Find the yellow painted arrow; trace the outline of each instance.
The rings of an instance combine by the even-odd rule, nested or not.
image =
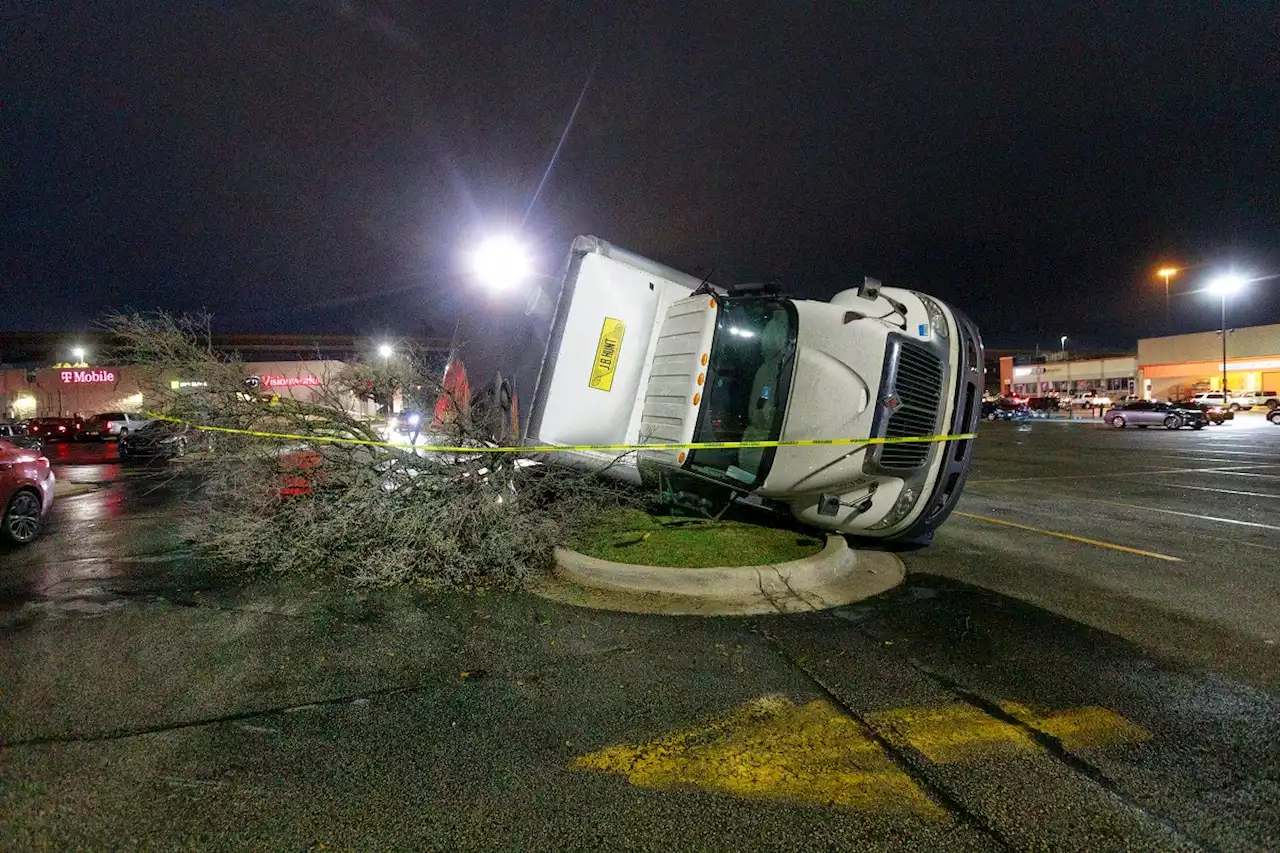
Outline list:
[[[797,706],[784,697],[765,697],[710,723],[640,745],[620,744],[577,758],[572,768],[621,774],[639,787],[666,788],[687,786],[710,789],[745,797],[769,797],[807,803],[895,811],[910,811],[933,817],[942,817],[942,811],[854,720],[823,699]]]
[[[1040,748],[1027,730],[968,705],[896,710],[869,714],[866,719],[874,737],[860,723],[824,699],[797,706],[785,697],[769,696],[696,727],[641,744],[615,744],[573,760],[572,769],[619,774],[636,786],[655,788],[696,787],[746,797],[775,798],[797,802],[941,817],[944,812],[889,756],[875,736],[895,746],[915,751],[937,765],[999,758]],[[1104,708],[1089,707],[1039,714],[1022,705],[1006,702],[1001,708],[1022,723],[1057,738],[1069,750],[1145,741],[1150,735],[1139,726]]]

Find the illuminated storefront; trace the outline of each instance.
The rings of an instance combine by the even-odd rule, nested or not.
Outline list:
[[[1122,396],[1136,392],[1137,360],[1133,355],[1089,359],[1042,361],[1019,364],[1011,357],[1002,358],[1000,364],[1002,394],[1024,396],[1044,396],[1056,394],[1075,394],[1086,391],[1100,392],[1113,396]]]
[[[99,413],[116,411],[135,412],[145,411],[146,403],[142,387],[134,369],[127,367],[78,365],[31,370],[18,369],[0,370],[0,420],[19,420],[38,417],[87,416]],[[252,386],[279,395],[310,401],[323,387],[325,378],[335,376],[346,364],[336,361],[299,361],[295,362],[251,362],[243,364]],[[198,390],[208,383],[183,376],[176,376],[166,380],[170,390]]]
[[[1222,384],[1222,339],[1218,331],[1139,340],[1138,361],[1139,383],[1144,395],[1151,399],[1167,399],[1184,397],[1202,391],[1218,391]],[[1280,324],[1230,329],[1227,334],[1227,383],[1229,392],[1256,391],[1269,395],[1280,390]]]

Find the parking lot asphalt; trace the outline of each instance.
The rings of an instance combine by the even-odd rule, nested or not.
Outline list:
[[[179,466],[121,469],[108,446],[72,447],[56,462],[60,479],[98,484],[96,491],[60,501],[45,538],[27,550],[0,554],[0,850],[1197,850],[1256,851],[1280,849],[1280,706],[1277,702],[1280,429],[1246,416],[1219,431],[1116,430],[1086,423],[984,424],[961,510],[929,547],[901,553],[910,573],[903,587],[847,608],[801,617],[685,619],[579,610],[522,593],[457,594],[352,590],[301,579],[235,584],[208,573],[187,553],[174,525],[192,481]]]
[[[1021,426],[1004,422],[983,425],[976,461],[956,517],[941,529],[933,547],[913,553],[907,561],[911,572],[946,577],[1011,595],[1182,659],[1214,668],[1274,691],[1280,684],[1280,432],[1258,414],[1243,414],[1232,423],[1200,430],[1118,429],[1099,424],[1033,421]]]

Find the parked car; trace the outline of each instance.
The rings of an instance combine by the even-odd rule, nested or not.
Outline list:
[[[1273,391],[1244,391],[1234,392],[1228,391],[1229,407],[1238,410],[1249,409],[1264,406],[1271,412],[1280,406],[1280,397]]]
[[[1046,396],[1036,396],[1027,399],[1026,404],[1029,409],[1034,412],[1046,412],[1059,408],[1059,402],[1056,397]]]
[[[86,439],[104,440],[117,439],[132,432],[137,432],[151,420],[140,414],[121,412],[110,412],[97,415],[91,419],[85,426],[84,435]]]
[[[1104,416],[1104,421],[1117,429],[1132,425],[1142,430],[1153,425],[1173,430],[1186,426],[1198,431],[1208,424],[1208,419],[1205,412],[1199,407],[1182,407],[1169,403],[1145,401],[1137,401],[1108,410]]]
[[[4,508],[0,520],[0,540],[15,545],[26,545],[37,537],[53,502],[54,476],[48,459],[37,450],[19,447],[0,439],[0,507]]]
[[[64,442],[77,441],[82,435],[83,421],[74,418],[52,417],[45,417],[28,422],[28,433],[46,442]]]
[[[1111,397],[1092,391],[1087,391],[1064,399],[1059,405],[1064,408],[1104,408],[1112,405]]]
[[[209,442],[207,433],[189,425],[158,420],[147,423],[135,432],[126,432],[119,437],[118,452],[121,459],[151,459],[184,457],[188,452],[207,449]]]
[[[1235,418],[1235,411],[1229,408],[1225,409],[1218,405],[1212,405],[1205,403],[1198,403],[1191,400],[1177,400],[1169,402],[1173,405],[1183,408],[1191,407],[1198,408],[1204,412],[1209,424],[1220,425]]]
[[[1220,407],[1228,411],[1238,411],[1250,409],[1256,406],[1266,406],[1269,411],[1274,409],[1280,405],[1280,400],[1273,392],[1261,392],[1245,391],[1237,392],[1229,391],[1225,397],[1221,392],[1201,392],[1194,395],[1192,399],[1194,403]]]
[[[1026,403],[1019,400],[1006,398],[982,402],[981,417],[987,421],[1004,420],[1010,420],[1016,417],[1025,416],[1030,412]]]
[[[43,442],[38,436],[31,433],[26,425],[21,423],[0,423],[0,439],[8,442],[18,447],[43,451]]]

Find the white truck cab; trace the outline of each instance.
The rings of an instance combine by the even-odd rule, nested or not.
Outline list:
[[[872,282],[836,294],[829,302],[793,299],[762,286],[721,292],[687,275],[589,236],[575,239],[558,293],[535,292],[525,309],[523,334],[511,318],[495,324],[503,339],[488,338],[469,330],[454,349],[472,376],[488,377],[515,411],[532,383],[531,405],[516,416],[522,443],[540,445],[688,444],[710,442],[817,441],[805,446],[661,449],[626,455],[609,451],[574,450],[552,455],[712,505],[736,497],[785,507],[797,518],[818,528],[884,539],[926,539],[954,508],[970,464],[972,440],[891,442],[973,433],[979,416],[983,377],[982,345],[976,327],[956,311],[929,296]],[[891,443],[831,444],[840,439],[888,439]],[[519,341],[543,341],[540,353],[526,345],[519,359]],[[543,333],[530,332],[544,316]]]

